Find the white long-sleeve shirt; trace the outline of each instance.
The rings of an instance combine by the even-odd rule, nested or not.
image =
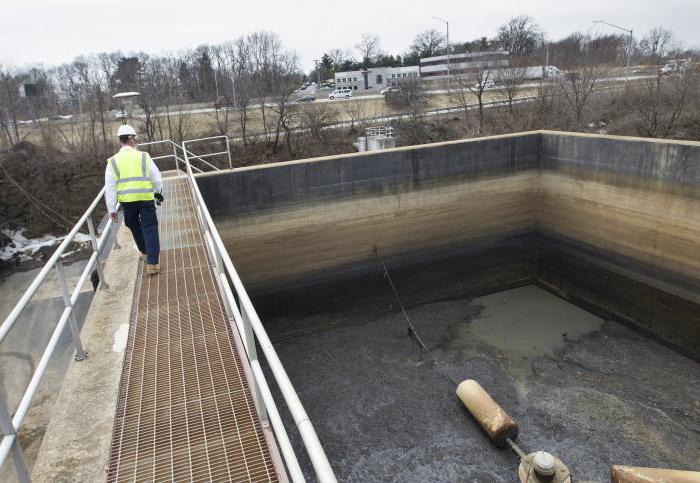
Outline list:
[[[105,197],[108,213],[114,213],[117,209],[117,183],[114,178],[114,174],[108,161],[105,172]],[[161,175],[156,165],[149,154],[146,152],[149,176],[153,184],[154,192],[162,192],[162,187]],[[134,148],[130,146],[124,146],[119,150],[122,151],[133,150]]]

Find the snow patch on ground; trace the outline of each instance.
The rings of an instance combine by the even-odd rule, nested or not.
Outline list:
[[[37,252],[43,248],[57,246],[65,239],[65,236],[61,237],[57,237],[52,235],[47,235],[37,238],[28,238],[23,234],[27,231],[22,228],[13,230],[9,229],[2,230],[3,237],[10,240],[5,246],[0,247],[0,260],[5,261],[15,260],[26,261],[36,259]],[[73,237],[73,242],[79,243],[82,247],[90,242],[90,235],[79,233]]]

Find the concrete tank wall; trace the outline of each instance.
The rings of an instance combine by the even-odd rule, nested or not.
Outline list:
[[[535,222],[534,195],[537,188],[539,135],[505,136],[283,163],[199,177],[198,181],[221,234],[245,283],[255,292],[316,283],[376,270],[376,262],[372,249],[375,243],[387,259],[401,258],[396,264],[425,263],[435,258],[458,257],[477,260],[480,253],[502,247],[511,254],[500,252],[493,256],[493,263],[501,263],[501,275],[489,274],[490,279],[530,278],[535,268],[515,252],[521,252],[532,258]],[[465,271],[471,264],[466,259]]]
[[[538,279],[568,298],[604,314],[627,320],[695,358],[700,357],[700,242],[700,144],[695,143],[561,133],[543,133],[541,148],[541,174],[537,205],[539,266]]]
[[[279,292],[298,287],[354,279],[377,269],[371,246],[378,245],[394,269],[423,266],[413,281],[434,280],[462,293],[477,287],[483,292],[534,281],[591,310],[630,323],[695,358],[700,356],[700,144],[565,133],[534,132],[276,164],[199,176],[200,187],[243,280],[254,294]],[[448,283],[430,270],[438,266],[452,277]]]

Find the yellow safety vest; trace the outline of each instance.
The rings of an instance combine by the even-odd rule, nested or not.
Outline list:
[[[148,173],[148,156],[146,152],[142,152],[135,150],[125,150],[119,152],[109,160],[117,186],[117,198],[120,203],[127,202],[154,200],[152,181]]]

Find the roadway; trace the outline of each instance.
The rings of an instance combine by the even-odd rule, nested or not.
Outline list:
[[[327,97],[333,90],[326,88],[316,88],[310,87],[302,91],[296,91],[298,96],[311,95],[316,97],[315,104],[322,103],[335,103],[348,101],[348,99],[338,99],[332,100]],[[203,108],[185,109],[174,111],[170,111],[170,115],[193,114],[202,114],[215,112],[217,109],[213,107],[201,107]],[[382,99],[385,97],[381,94],[364,94],[353,95],[352,100],[359,100]],[[628,80],[623,76],[613,77],[599,79],[598,82],[603,83],[619,83]],[[425,90],[426,95],[445,95],[450,92],[446,89]],[[630,81],[645,79],[655,77],[655,75],[635,75],[628,77]],[[520,86],[521,89],[534,88],[539,86],[541,82],[528,82]],[[249,109],[261,108],[261,103],[249,105]],[[134,117],[141,118],[145,118],[145,114],[134,114]],[[268,107],[274,107],[275,103],[264,103]],[[494,91],[500,88],[497,86],[487,91]],[[452,92],[456,91],[453,88]]]

